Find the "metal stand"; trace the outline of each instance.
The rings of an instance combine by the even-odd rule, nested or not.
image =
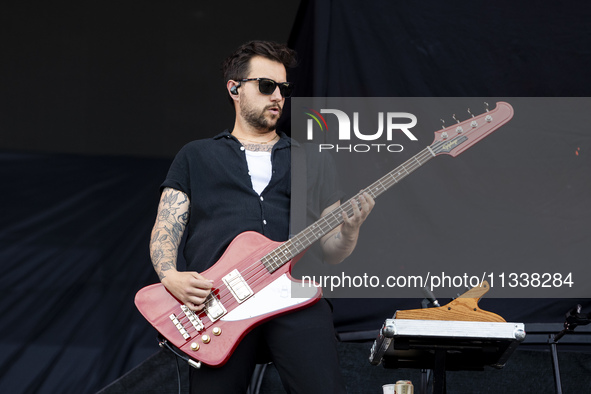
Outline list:
[[[433,394],[446,394],[446,360],[447,350],[441,349],[436,349],[434,358],[433,381]]]
[[[427,391],[429,379],[430,370],[426,369],[422,368],[424,369],[421,369],[421,384],[419,394],[427,394]]]
[[[558,340],[568,333],[573,333],[575,328],[580,325],[586,325],[591,323],[591,314],[585,314],[581,313],[582,308],[580,304],[577,304],[577,306],[566,313],[564,325],[564,329],[557,334],[550,334],[548,342],[550,346],[555,385],[555,390],[557,394],[562,394],[562,389],[557,350],[557,344]]]
[[[554,376],[555,386],[555,390],[557,394],[562,394],[562,388],[558,361],[557,348],[556,335],[550,333],[549,339],[550,349],[551,347],[552,364]]]

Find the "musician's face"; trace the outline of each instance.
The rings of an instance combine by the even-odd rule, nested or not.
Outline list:
[[[259,81],[242,82],[240,89],[239,113],[248,124],[258,130],[266,132],[275,130],[278,121],[281,115],[285,99],[281,96],[278,86],[271,95],[265,95],[259,91]],[[286,82],[286,72],[285,67],[281,63],[258,56],[254,56],[250,61],[250,70],[247,78],[267,78],[277,82]]]

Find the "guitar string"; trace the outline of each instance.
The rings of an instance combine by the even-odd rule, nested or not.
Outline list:
[[[265,267],[265,262],[261,260],[269,259],[271,254],[280,255],[279,261],[281,262],[279,266],[272,268],[277,269],[296,256],[303,250],[343,222],[342,212],[346,212],[348,216],[353,215],[353,208],[350,201],[359,197],[359,193],[352,198],[333,211],[314,223],[301,233],[306,239],[306,245],[300,250],[296,248],[295,252],[290,249],[294,240],[297,236],[286,242],[272,251],[269,255],[263,256],[260,260]],[[363,190],[375,198],[425,163],[433,156],[426,150],[410,159],[412,166],[408,166],[408,161]],[[403,166],[406,173],[403,177],[397,178],[391,173],[401,168]],[[308,237],[309,232],[314,235],[311,241]],[[245,276],[251,273],[248,268],[245,271]],[[287,249],[288,253],[284,250],[277,252],[281,248]],[[402,175],[400,170],[397,175]],[[417,166],[413,160],[417,160]],[[250,279],[254,278],[254,275],[248,278]],[[388,177],[391,179],[385,182]],[[273,261],[277,260],[276,255]]]
[[[374,199],[417,169],[433,157],[433,154],[426,148],[414,156],[401,165],[397,167],[365,189]],[[289,249],[294,237],[279,246],[245,269],[241,274],[246,282],[252,288],[256,286],[260,280],[264,279],[268,276],[269,272],[262,260],[269,259],[271,255],[276,254],[278,249],[285,248]],[[307,235],[311,229],[319,225],[319,222],[325,222],[331,218],[337,222],[328,225],[328,230],[321,229],[321,231],[326,233],[337,227],[343,221],[342,214],[344,210],[350,217],[353,213],[353,209],[351,205],[351,201],[360,195],[356,195],[336,209],[310,226],[299,234],[305,236],[308,244],[300,250],[303,250],[318,240],[321,236],[314,238],[310,241]],[[223,306],[229,309],[238,302],[233,296],[230,290],[226,288],[226,291],[219,291],[214,295]],[[195,314],[201,319],[205,329],[211,327],[215,322],[210,319],[205,310]],[[280,264],[275,270],[286,263],[292,258],[296,256],[299,251],[294,252],[290,251],[292,255]],[[392,174],[398,171],[398,176],[403,175],[401,168],[407,173],[398,178]],[[202,321],[207,317],[211,322],[208,324]],[[191,324],[188,328],[192,331],[197,331]],[[181,320],[188,320],[188,316]],[[430,147],[434,148],[435,144]],[[419,159],[423,160],[422,164]],[[338,213],[338,220],[336,217]]]
[[[360,194],[357,194],[337,208],[314,223],[290,240],[286,241],[263,257],[253,265],[258,265],[257,263],[266,258],[269,259],[272,254],[286,254],[284,250],[277,252],[280,249],[286,249],[291,253],[285,259],[290,260],[320,238],[343,222],[342,216],[342,212],[346,211],[349,217],[353,214],[353,209],[350,202],[358,198]],[[425,149],[402,164],[363,190],[375,198],[400,181],[409,174],[417,169],[428,161],[433,156],[428,149]],[[301,244],[299,238],[303,236],[306,237],[307,244],[299,248],[295,248],[295,252],[291,250],[293,246],[294,241]],[[307,234],[314,233],[316,227],[319,227],[319,235],[310,241]],[[392,173],[398,171],[398,176],[405,175],[398,178]],[[280,266],[272,268],[277,269],[287,261],[282,261]],[[402,168],[405,170],[405,174],[397,170]],[[328,224],[328,230],[322,227]],[[244,272],[248,274],[248,266]],[[330,223],[330,221],[336,221],[336,223]]]
[[[281,267],[298,254],[317,241],[322,236],[329,232],[343,222],[342,214],[343,210],[349,216],[353,216],[353,208],[350,202],[359,197],[358,193],[339,207],[309,226],[295,237],[283,243],[243,270],[241,274],[245,281],[251,288],[256,287],[259,281],[265,279],[269,275],[269,271],[266,266],[264,260],[270,260],[274,254],[274,261],[278,261],[277,254],[280,253],[284,256],[279,259],[280,263],[273,271]],[[409,159],[369,186],[365,189],[373,198],[377,197],[428,161],[428,160],[434,157],[426,147],[425,149]],[[237,301],[230,290],[226,288],[226,291],[218,291],[215,295],[220,303],[228,308],[232,307]],[[304,236],[306,240],[305,246],[299,250],[296,247],[296,253],[291,250],[294,238]],[[307,233],[312,233],[314,227],[320,227],[320,235],[313,236],[311,242],[308,237]],[[200,311],[198,317],[203,320],[206,316],[210,320],[205,311]],[[328,225],[328,230],[324,229],[322,225]],[[394,175],[395,172],[402,177],[398,178]],[[437,149],[434,144],[430,147]],[[285,249],[290,253],[287,256]],[[405,173],[401,173],[403,169]],[[219,289],[224,287],[216,287]]]
[[[365,189],[374,199],[424,164],[434,155],[426,148],[414,156],[401,165],[397,167]],[[336,209],[324,217],[315,222],[299,234],[305,236],[308,244],[301,249],[303,250],[315,242],[323,235],[335,228],[343,222],[342,213],[344,210],[348,216],[352,216],[353,212],[351,201],[360,195],[356,195]],[[243,270],[241,274],[245,281],[251,288],[256,287],[259,281],[264,279],[268,276],[269,271],[262,260],[268,259],[280,249],[289,249],[294,237],[277,247]],[[230,290],[226,288],[225,291],[221,290],[216,293],[214,289],[214,295],[225,308],[230,308],[238,303]],[[306,234],[311,232],[312,228],[318,227],[321,222],[325,222],[332,218],[336,223],[328,223],[328,230],[320,229],[321,236],[313,237],[311,242]],[[210,320],[205,310],[197,314],[200,319],[205,319],[206,316],[210,321],[210,324],[204,324],[204,329],[208,328],[216,322]],[[277,267],[274,270],[278,269],[298,254],[290,251],[291,256],[284,261]],[[198,331],[192,325],[188,328]],[[393,175],[398,171],[399,178]],[[401,173],[403,168],[406,174]],[[218,290],[224,288],[222,287],[217,287]]]
[[[333,211],[313,223],[293,238],[284,242],[243,270],[240,274],[251,288],[256,287],[259,282],[267,278],[270,273],[263,260],[270,259],[273,254],[277,255],[277,250],[287,248],[291,256],[284,261],[280,258],[281,264],[274,268],[273,272],[285,264],[319,239],[343,222],[342,215],[344,210],[349,217],[353,215],[352,201],[360,196],[357,194]],[[420,167],[432,158],[434,154],[446,141],[439,141],[427,147],[379,179],[363,190],[369,193],[374,199]],[[228,288],[221,282],[219,287],[215,285],[212,292],[207,298],[216,297],[225,308],[230,308],[239,303]],[[319,222],[325,222],[331,218],[337,222],[328,224],[328,230],[320,229],[324,234],[314,237],[310,240],[307,235],[315,227],[319,226]],[[215,322],[210,319],[205,310],[194,313],[202,320],[203,329],[209,329]],[[294,239],[302,236],[306,237],[306,244],[294,253],[289,250]],[[203,323],[204,318],[210,320],[209,324]],[[197,331],[191,324],[188,328]],[[181,320],[189,320],[186,316]],[[398,178],[393,174],[397,172]]]
[[[352,215],[351,201],[360,195],[356,195],[342,205],[301,232],[295,237],[283,243],[246,268],[244,272],[252,273],[254,268],[254,274],[244,280],[252,287],[255,287],[259,279],[266,279],[268,275],[287,263],[291,259],[299,253],[318,240],[322,235],[316,238],[312,237],[312,241],[309,240],[307,235],[312,226],[319,225],[320,222],[328,220],[330,215],[337,223],[329,224],[329,228],[325,234],[335,228],[343,221],[342,216],[342,212],[346,210],[348,216]],[[365,189],[374,198],[380,195],[388,189],[424,164],[429,160],[441,152],[437,152],[441,146],[447,142],[451,142],[466,135],[466,132],[461,135],[457,135],[448,141],[438,141],[427,147],[416,155],[381,178]],[[281,251],[284,255],[285,261],[280,260],[281,264],[269,272],[268,268],[262,260],[269,259],[272,254],[277,254],[277,250],[286,248],[290,253],[289,257],[285,257],[285,251]],[[213,293],[217,291],[219,303],[223,302],[227,295],[230,299],[226,305],[230,308],[233,304],[238,302],[232,295],[231,291],[227,287],[225,292],[218,287],[216,287]],[[296,248],[296,252],[290,251],[293,239],[301,235],[306,236],[307,246]],[[398,179],[393,174],[400,168],[404,169],[407,174]],[[504,124],[507,119],[503,119],[491,129],[484,131],[488,134]],[[206,309],[195,314],[202,319],[209,318],[206,313]],[[487,115],[486,114],[469,120],[459,125],[466,125],[473,120],[479,121]],[[417,161],[418,167],[413,165],[408,168],[407,163],[413,159]],[[210,324],[203,323],[203,329],[207,329],[212,326],[215,322],[210,320]],[[421,163],[418,159],[422,155],[426,156],[421,158],[426,160]],[[488,113],[490,115],[497,112],[498,108]],[[191,324],[188,329],[197,331]],[[381,182],[386,179],[386,188]],[[255,279],[260,272],[262,275]],[[247,282],[254,278],[254,282]],[[340,218],[335,218],[338,213]],[[399,171],[397,175],[403,175]],[[469,128],[468,132],[473,131]],[[211,294],[206,298],[210,298]]]

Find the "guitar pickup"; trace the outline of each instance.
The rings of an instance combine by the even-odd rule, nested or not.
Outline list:
[[[224,282],[235,298],[239,303],[243,302],[247,299],[254,294],[254,293],[246,281],[242,276],[237,269],[235,269],[221,279]]]
[[[190,336],[184,327],[180,322],[175,314],[171,314],[169,317],[172,322],[183,337],[186,340],[190,338]]]
[[[181,308],[186,316],[197,332],[201,331],[204,327],[204,326],[202,322],[193,311],[190,310],[186,305],[182,305]]]
[[[211,292],[207,297],[205,303],[205,311],[207,315],[210,319],[213,322],[217,320],[225,314],[227,313],[226,309],[218,298]]]

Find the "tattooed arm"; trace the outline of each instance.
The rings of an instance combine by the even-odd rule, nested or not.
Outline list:
[[[211,282],[196,272],[177,272],[177,259],[179,246],[188,220],[190,203],[187,195],[179,190],[169,188],[165,188],[162,193],[156,220],[152,232],[150,244],[150,254],[153,266],[163,285],[180,301],[195,311],[202,309],[204,301],[212,287]]]

